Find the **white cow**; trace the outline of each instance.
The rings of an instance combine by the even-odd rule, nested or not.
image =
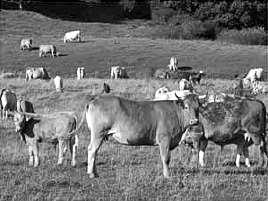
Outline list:
[[[65,33],[64,38],[64,43],[76,41],[79,42],[81,42],[81,34],[80,30],[75,30],[77,31],[73,31]]]
[[[30,50],[32,46],[32,39],[22,39],[20,43],[20,50],[25,50],[26,49]]]
[[[63,80],[60,76],[56,76],[54,79],[54,84],[57,92],[63,92]]]
[[[192,92],[188,90],[179,91],[179,90],[168,91],[168,88],[167,87],[164,87],[160,88],[156,91],[154,99],[155,101],[162,100],[175,100],[179,99],[176,97],[182,98],[182,99],[187,95],[192,94]]]
[[[172,71],[176,71],[178,68],[178,59],[174,56],[173,55],[170,59],[170,64],[168,66],[171,72]]]
[[[178,84],[179,86],[179,90],[181,91],[185,90],[189,90],[192,91],[193,90],[193,86],[192,86],[191,82],[183,78],[183,79],[180,80]]]
[[[111,79],[117,79],[124,78],[128,78],[127,72],[125,67],[116,66],[112,66],[111,69]]]
[[[55,46],[53,45],[40,45],[39,48],[39,57],[45,56],[47,54],[51,54],[54,59],[54,56],[58,56],[58,54]]]
[[[84,67],[78,67],[77,70],[77,80],[83,79],[84,77]]]
[[[253,68],[255,69],[250,69],[250,70],[244,79],[246,83],[247,80],[251,82],[252,84],[254,81],[258,81],[256,80],[260,81],[262,77],[263,72],[263,68]]]
[[[17,107],[17,98],[15,93],[8,89],[2,89],[1,91],[0,98],[0,102],[1,114],[2,112],[1,117],[3,119],[7,119],[9,110],[10,111],[16,111]]]
[[[265,84],[265,82],[257,81],[256,81],[252,83],[252,93],[255,94],[264,94],[268,92],[268,85]]]

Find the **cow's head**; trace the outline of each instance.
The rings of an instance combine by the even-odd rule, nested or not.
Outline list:
[[[198,123],[199,119],[199,100],[197,95],[193,94],[186,95],[183,99],[180,98],[175,94],[178,99],[178,103],[181,105],[182,111],[184,118],[184,122],[185,126],[194,125]]]
[[[15,128],[16,132],[22,132],[25,127],[26,122],[26,118],[25,115],[22,114],[18,112],[15,112],[14,114],[14,118]]]

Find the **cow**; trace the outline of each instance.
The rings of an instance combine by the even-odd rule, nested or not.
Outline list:
[[[170,59],[170,64],[168,66],[169,70],[172,71],[176,71],[178,68],[178,59],[174,56],[173,55]]]
[[[20,43],[20,50],[30,50],[32,47],[32,39],[22,39]]]
[[[54,81],[55,88],[57,92],[63,92],[63,80],[60,76],[56,76],[53,81]]]
[[[265,84],[265,82],[259,81],[254,81],[252,84],[252,94],[256,94],[254,95],[260,94],[264,94],[268,92],[268,85]]]
[[[77,132],[76,128],[77,118],[73,112],[56,112],[52,114],[44,114],[42,115],[38,114],[26,113],[14,112],[14,120],[15,128],[16,132],[20,134],[23,138],[28,146],[29,154],[29,165],[36,167],[39,165],[39,143],[44,142],[54,144],[59,144],[59,152],[58,165],[61,165],[63,162],[64,156],[67,150],[68,142],[72,157],[71,165],[74,166],[76,165],[76,152],[78,145],[78,136],[73,132]],[[26,116],[31,118],[28,120],[26,120]],[[73,133],[73,136],[68,134]]]
[[[46,56],[48,54],[52,54],[50,55],[54,58],[56,56],[58,56],[57,49],[56,51],[56,46],[52,45],[40,45],[39,48],[39,57]]]
[[[243,154],[245,158],[245,163],[248,168],[250,165],[248,147],[253,144],[260,146],[260,150],[261,160],[259,162],[259,166],[263,165],[265,168],[267,165],[267,159],[268,155],[267,151],[266,130],[266,108],[262,101],[238,97],[233,98],[227,96],[223,102],[217,102],[209,103],[205,106],[201,106],[199,109],[199,125],[191,126],[183,135],[180,143],[186,142],[189,143],[193,143],[195,148],[197,148],[199,152],[199,163],[203,168],[204,164],[204,156],[205,150],[209,141],[212,141],[222,147],[229,144],[235,144],[237,147],[236,166],[240,168],[240,158]]]
[[[127,74],[127,72],[125,67],[116,66],[112,66],[111,69],[111,79],[116,79],[129,78]]]
[[[159,146],[163,167],[163,171],[164,177],[168,178],[170,174],[169,171],[170,151],[176,147],[180,141],[182,135],[188,126],[198,123],[198,113],[199,101],[196,95],[191,94],[191,95],[186,96],[184,100],[177,98],[177,100],[171,101],[141,101],[139,102],[126,99],[115,96],[98,96],[89,101],[86,105],[84,114],[86,117],[88,127],[91,132],[91,140],[88,149],[88,167],[87,172],[90,178],[97,177],[96,162],[97,153],[103,141],[111,136],[117,141],[122,144],[136,146],[140,146],[144,145],[151,146]]]
[[[155,93],[154,101],[165,100],[177,100],[177,97],[182,98],[183,98],[188,95],[193,93],[189,90],[181,90],[183,91],[178,90],[168,91],[170,90],[166,87],[162,87],[158,89]]]
[[[30,68],[26,68],[26,76],[25,80],[26,82],[32,79],[42,79],[47,80],[51,78],[49,76],[46,69],[42,67],[37,68],[33,68],[29,67]]]
[[[77,31],[72,31],[65,33],[64,38],[64,43],[76,41],[79,42],[81,42],[81,34],[80,30],[75,30]]]
[[[34,113],[34,110],[33,105],[30,101],[24,100],[21,98],[20,97],[17,101],[16,107],[16,111],[20,112],[24,113],[22,112],[30,113]]]
[[[78,67],[77,70],[77,80],[83,79],[84,77],[84,67]]]
[[[259,82],[262,78],[263,70],[263,68],[253,68],[255,69],[250,69],[250,70],[244,79],[247,80],[249,80],[252,84],[253,82],[258,80]]]
[[[187,90],[193,91],[193,87],[190,81],[189,81],[185,79],[182,79],[178,82],[179,88],[180,91]]]
[[[17,98],[15,93],[13,91],[4,88],[4,89],[1,90],[0,98],[1,116],[2,119],[7,119],[8,117],[8,112],[12,111],[16,111],[17,102]]]

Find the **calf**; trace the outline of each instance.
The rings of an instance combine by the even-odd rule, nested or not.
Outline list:
[[[78,139],[77,135],[71,135],[69,134],[75,132],[77,120],[76,115],[72,112],[59,112],[51,114],[41,115],[34,114],[28,113],[24,113],[14,112],[14,120],[16,132],[20,133],[24,137],[29,149],[29,165],[36,167],[39,165],[39,143],[44,142],[55,144],[59,143],[59,153],[58,164],[62,164],[64,156],[67,150],[68,142],[72,158],[72,166],[76,165],[75,157],[78,144]],[[28,120],[26,120],[26,117],[32,117]]]
[[[17,102],[17,98],[15,93],[8,89],[2,89],[1,92],[0,96],[0,100],[1,114],[2,112],[1,117],[3,119],[7,119],[8,117],[8,112],[11,111],[16,111]]]

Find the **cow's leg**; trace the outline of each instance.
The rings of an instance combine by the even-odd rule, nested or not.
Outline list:
[[[88,147],[88,166],[87,173],[88,173],[90,178],[98,177],[96,169],[95,161],[96,161],[97,154],[98,150],[100,147],[103,141],[103,137],[95,135],[95,132],[91,131],[91,141],[89,146]]]
[[[205,166],[204,161],[204,156],[205,152],[208,142],[206,139],[200,139],[199,143],[198,152],[199,150],[198,157],[198,161],[201,167],[204,167]]]
[[[66,141],[66,140],[59,139],[59,150],[58,163],[56,164],[61,165],[63,163],[64,157],[65,154],[67,150]]]
[[[70,150],[72,158],[72,160],[71,165],[74,166],[76,165],[76,154],[78,147],[78,136],[76,135],[75,134],[74,138],[70,139]]]
[[[39,164],[39,147],[37,142],[33,143],[32,149],[33,148],[34,162],[34,167],[37,167]]]
[[[243,155],[244,148],[244,144],[237,144],[237,149],[236,162],[235,160],[236,167],[238,167],[239,169],[240,165],[240,160],[242,153]]]
[[[170,176],[169,168],[170,158],[170,139],[168,137],[164,137],[160,140],[159,144],[160,148],[160,153],[163,166],[163,174],[165,178],[169,178]]]
[[[29,166],[33,166],[34,164],[34,156],[33,149],[31,145],[30,144],[28,148],[29,154]]]
[[[247,146],[244,146],[243,149],[243,154],[245,158],[245,165],[248,167],[250,167],[249,155],[249,151]]]

